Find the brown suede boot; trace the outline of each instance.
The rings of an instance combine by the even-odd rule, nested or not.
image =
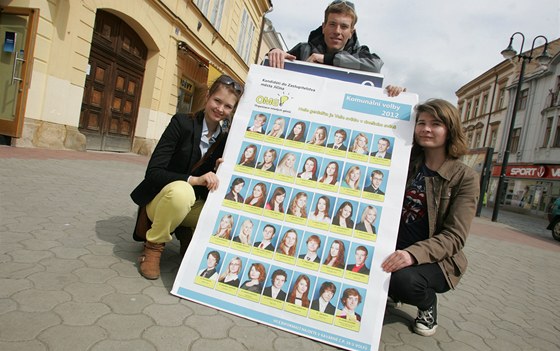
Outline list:
[[[139,257],[140,267],[140,274],[147,279],[154,280],[160,278],[160,262],[161,254],[164,248],[165,243],[154,243],[146,241],[144,245],[144,250],[143,255]]]

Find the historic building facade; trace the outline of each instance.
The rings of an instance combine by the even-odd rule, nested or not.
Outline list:
[[[202,107],[207,85],[223,72],[243,83],[252,63],[259,62],[274,43],[270,41],[276,37],[264,34],[266,13],[272,10],[272,0],[137,0],[133,1],[111,0],[14,0],[0,7],[0,34],[4,41],[0,61],[1,85],[7,88],[0,101],[0,135],[13,146],[57,148],[61,149],[117,151],[150,154],[172,115],[177,112],[194,111]]]
[[[527,62],[523,81],[518,99],[518,106],[512,134],[509,161],[506,169],[507,187],[502,200],[503,205],[510,209],[533,214],[540,216],[544,215],[550,202],[560,195],[560,53],[560,38],[548,43],[548,52],[552,57],[552,61],[546,68],[541,66],[534,60]],[[487,186],[486,199],[489,206],[494,204],[501,167],[512,118],[515,96],[520,74],[521,62],[515,57],[512,61],[505,60],[463,86],[456,92],[464,129],[467,134],[473,166],[482,172],[483,156],[487,148],[493,148],[492,159]],[[544,44],[534,49],[533,57],[539,56],[544,48]]]

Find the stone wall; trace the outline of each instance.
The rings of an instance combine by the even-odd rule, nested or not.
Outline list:
[[[67,150],[86,151],[86,139],[85,135],[79,132],[78,128],[70,126],[32,119],[27,117],[24,121],[23,133],[21,138],[13,138],[12,141],[13,146],[24,147],[31,147]]]

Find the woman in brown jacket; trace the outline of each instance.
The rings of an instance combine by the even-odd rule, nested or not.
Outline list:
[[[462,250],[465,244],[476,207],[479,190],[479,181],[476,172],[457,159],[467,152],[466,139],[461,126],[459,112],[452,104],[444,100],[434,99],[416,106],[416,124],[407,185],[405,193],[396,249],[382,264],[382,270],[392,273],[388,295],[395,300],[418,307],[418,314],[413,327],[415,332],[424,336],[430,336],[435,333],[437,325],[437,293],[444,293],[456,286],[467,268],[467,260]]]

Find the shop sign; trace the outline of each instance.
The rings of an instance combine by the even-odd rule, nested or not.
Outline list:
[[[188,95],[192,95],[194,91],[194,83],[188,79],[184,77],[183,76],[180,80],[180,88],[186,91]]]
[[[517,178],[558,179],[560,180],[560,165],[509,165],[506,169],[506,177]],[[492,176],[499,176],[501,171],[501,165],[493,166],[492,172]]]
[[[560,166],[547,166],[549,175],[547,178],[560,179]]]

